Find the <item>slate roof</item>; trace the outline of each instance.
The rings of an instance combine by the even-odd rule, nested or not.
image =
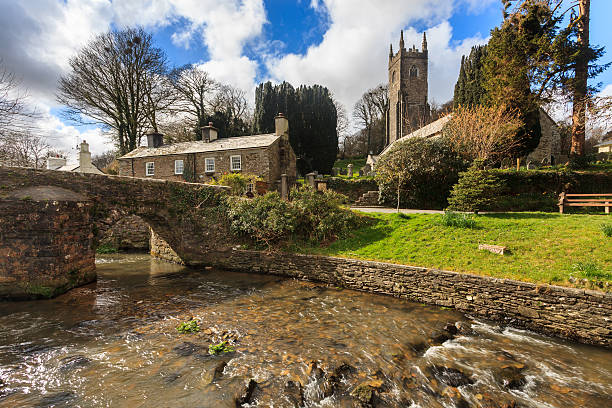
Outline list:
[[[273,133],[270,134],[264,134],[225,138],[217,139],[211,142],[201,141],[192,141],[160,146],[156,148],[152,148],[141,146],[121,157],[119,159],[127,159],[169,155],[179,154],[198,153],[235,150],[267,147],[271,145],[281,137]]]
[[[421,137],[426,138],[433,137],[439,135],[446,124],[451,118],[453,114],[448,114],[427,125],[420,128],[415,131],[396,140],[383,149],[379,156],[383,154],[387,151],[396,143],[400,143],[408,139],[415,137]]]

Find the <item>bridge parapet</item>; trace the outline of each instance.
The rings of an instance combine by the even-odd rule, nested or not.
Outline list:
[[[186,264],[201,263],[202,251],[224,249],[232,246],[227,223],[219,208],[222,198],[228,191],[227,187],[149,179],[22,168],[0,167],[0,298],[51,297],[72,288],[95,280],[95,249],[97,245],[96,225],[112,211],[137,215],[150,225],[153,231],[168,244]]]

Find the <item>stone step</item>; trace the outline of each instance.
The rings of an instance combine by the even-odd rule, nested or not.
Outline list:
[[[354,206],[361,207],[377,206],[379,205],[378,200],[379,196],[379,192],[377,191],[369,191],[365,193],[355,202]]]

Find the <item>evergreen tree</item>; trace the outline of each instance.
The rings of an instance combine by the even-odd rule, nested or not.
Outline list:
[[[473,46],[468,57],[463,56],[462,58],[459,76],[455,87],[454,98],[453,100],[455,108],[459,106],[470,107],[477,105],[482,104],[485,94],[483,85],[484,81],[483,64],[486,57],[487,49],[486,45]]]
[[[267,82],[259,85],[256,90],[255,105],[254,130],[258,133],[269,133],[274,132],[274,118],[280,111],[289,119],[289,136],[292,147],[298,159],[297,165],[300,173],[305,174],[311,171],[316,170],[322,173],[330,173],[338,151],[337,118],[336,109],[328,89],[319,85],[309,86],[300,86],[297,90],[287,82],[277,85]]]

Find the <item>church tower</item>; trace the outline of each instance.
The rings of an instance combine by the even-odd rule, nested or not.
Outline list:
[[[389,79],[388,91],[389,103],[389,108],[387,112],[386,141],[387,145],[421,127],[429,122],[430,109],[428,103],[428,55],[426,33],[423,34],[422,51],[418,50],[414,45],[408,51],[405,47],[402,29],[398,52],[394,55],[392,45],[390,46],[388,71]]]

